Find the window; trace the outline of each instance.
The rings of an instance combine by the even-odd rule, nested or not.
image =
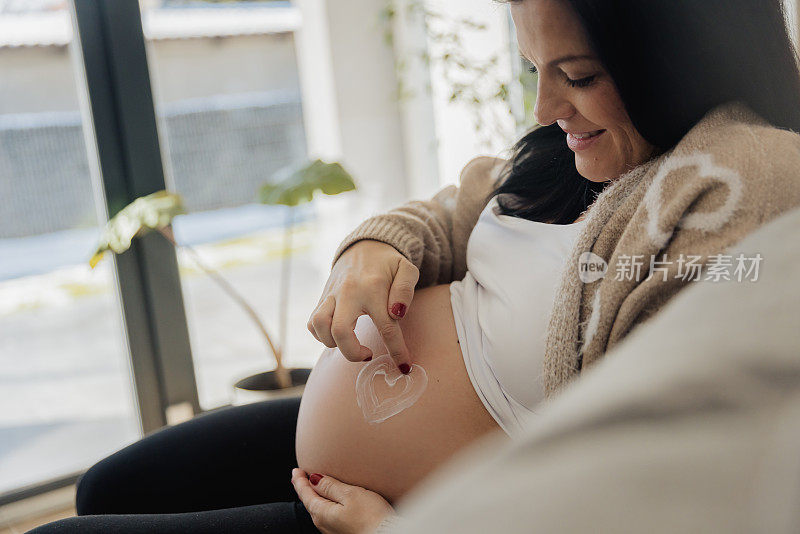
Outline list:
[[[323,271],[315,253],[316,213],[313,205],[298,206],[291,214],[284,206],[265,206],[256,202],[258,188],[283,168],[306,161],[306,147],[294,33],[300,22],[299,10],[285,2],[170,3],[142,2],[142,15],[169,187],[182,195],[189,214],[175,220],[175,237],[178,244],[191,246],[205,263],[219,272],[255,308],[273,339],[280,345],[282,325],[280,316],[282,261],[286,254],[291,255],[288,315],[285,319],[286,338],[285,357],[288,365],[311,366],[321,352],[319,344],[304,327],[324,284]],[[245,312],[199,267],[188,250],[178,250],[181,280],[201,405],[205,410],[238,401],[233,385],[245,376],[275,368],[270,348]],[[284,225],[291,226],[291,242],[286,250]]]
[[[138,438],[140,434],[113,263],[104,261],[92,271],[88,264],[104,206],[99,206],[86,151],[77,85],[83,81],[72,60],[70,14],[64,2],[6,2],[0,10],[0,68],[4,81],[0,88],[0,226],[0,494],[81,471],[101,457]]]

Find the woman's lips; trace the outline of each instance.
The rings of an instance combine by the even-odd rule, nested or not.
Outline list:
[[[576,152],[587,149],[598,141],[607,130],[598,130],[593,132],[588,132],[577,134],[567,133],[567,143],[570,149]],[[579,134],[582,138],[575,136]]]

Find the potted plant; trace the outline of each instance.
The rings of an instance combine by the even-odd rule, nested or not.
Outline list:
[[[259,202],[268,205],[283,205],[289,207],[284,227],[284,250],[291,250],[291,228],[294,220],[295,208],[299,205],[311,201],[317,189],[328,196],[356,189],[352,176],[338,163],[327,163],[318,159],[311,162],[296,166],[289,166],[276,173],[272,182],[262,185],[258,193]],[[280,348],[276,360],[280,361],[280,350],[285,352],[291,267],[291,254],[284,254],[282,261],[279,304],[280,332]],[[274,388],[275,381],[274,372],[263,372],[242,379],[235,384],[237,388],[249,391],[268,391]],[[291,378],[304,384],[310,373],[310,369],[293,369]]]
[[[272,371],[257,374],[237,382],[236,388],[253,391],[287,390],[305,384],[311,369],[287,369],[283,362],[285,347],[286,312],[288,308],[291,234],[294,207],[313,198],[314,192],[318,189],[329,195],[356,189],[351,176],[337,163],[330,164],[317,160],[298,167],[286,168],[276,174],[274,183],[265,184],[259,191],[259,200],[265,204],[282,204],[290,207],[284,229],[285,251],[280,278],[281,296],[280,300],[281,342],[276,344],[255,310],[247,301],[219,272],[205,264],[193,247],[176,243],[171,226],[174,217],[187,213],[180,195],[162,190],[136,199],[108,221],[103,230],[96,250],[89,261],[93,269],[108,250],[119,255],[129,249],[133,239],[155,230],[174,246],[187,251],[199,268],[209,276],[243,309],[262,335],[276,362],[276,368]]]

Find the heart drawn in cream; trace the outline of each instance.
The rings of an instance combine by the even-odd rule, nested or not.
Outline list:
[[[397,365],[388,353],[374,359],[362,368],[358,375],[356,382],[356,389],[357,401],[366,421],[373,424],[380,423],[410,407],[420,398],[427,386],[428,379],[425,369],[414,363],[409,374],[405,375],[398,369]],[[382,376],[389,387],[388,391],[379,397],[375,390],[375,380]]]

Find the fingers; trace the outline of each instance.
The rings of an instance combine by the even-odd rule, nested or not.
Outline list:
[[[314,473],[308,476],[304,470],[296,468],[292,470],[292,483],[296,492],[310,514],[315,525],[322,533],[374,532],[383,519],[387,516],[396,513],[391,505],[379,494],[358,486],[349,485],[329,476]]]
[[[331,332],[331,326],[335,305],[335,299],[333,295],[329,295],[322,303],[321,302],[312,314],[307,325],[308,329],[315,338],[329,348],[334,348],[336,344]]]
[[[415,288],[419,278],[419,270],[411,263],[405,259],[401,259],[395,276],[389,292],[388,303],[390,315],[394,318],[399,319],[404,316],[413,298]]]
[[[371,314],[372,319],[380,333],[387,350],[402,372],[407,374],[410,370],[412,360],[400,327],[396,320],[402,318],[410,306],[419,277],[419,270],[410,262],[401,257],[394,279],[390,288],[388,302],[388,320]]]
[[[304,471],[296,467],[292,472],[291,482],[298,496],[314,519],[315,523],[319,521],[324,522],[333,511],[338,504],[318,494],[312,486]]]
[[[380,306],[370,307],[367,311],[380,335],[390,355],[395,361],[402,372],[406,375],[410,370],[412,361],[409,350],[406,345],[400,325],[397,321],[387,314],[382,302]]]
[[[402,318],[408,310],[414,295],[414,290],[419,279],[419,269],[402,256],[384,275],[345,279],[338,287],[336,294],[330,294],[320,302],[309,320],[307,327],[314,337],[329,348],[338,347],[343,356],[349,361],[360,362],[372,357],[373,353],[368,347],[361,345],[355,333],[358,318],[365,313],[369,315],[378,331],[387,350],[402,372],[408,373],[411,367],[412,359],[397,320]],[[386,295],[387,284],[391,278],[387,304]]]
[[[353,495],[359,488],[355,486],[348,485],[330,476],[324,476],[317,478],[319,475],[312,474],[313,480],[309,480],[312,484],[316,479],[317,483],[313,487],[314,491],[319,495],[330,501],[341,504],[346,504],[349,497]]]
[[[336,307],[336,301],[334,295],[329,295],[317,308],[308,322],[307,327],[314,337],[328,347],[333,348],[338,346],[347,359],[354,361],[361,361],[373,355],[371,350],[367,347],[360,345],[354,333],[355,324],[361,312],[345,306]],[[338,323],[337,336],[344,340],[344,348],[339,343],[334,335],[334,317]]]
[[[362,315],[362,311],[357,302],[353,299],[349,299],[344,301],[339,302],[334,311],[331,327],[331,333],[336,345],[347,360],[354,362],[360,362],[371,356],[372,352],[368,347],[361,345],[355,333],[355,327],[359,316]]]

